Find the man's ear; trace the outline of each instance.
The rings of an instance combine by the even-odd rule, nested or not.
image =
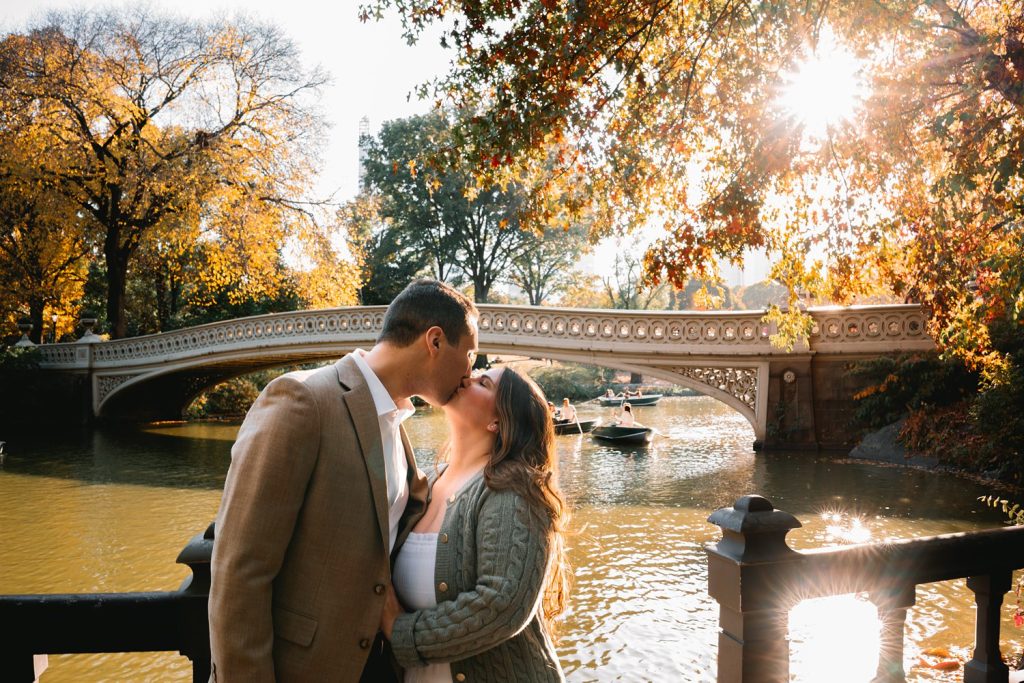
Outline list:
[[[424,334],[424,341],[428,355],[432,357],[439,353],[442,345],[446,339],[443,330],[438,326],[434,326],[429,328]]]

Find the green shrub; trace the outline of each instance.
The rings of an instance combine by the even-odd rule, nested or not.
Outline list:
[[[550,401],[560,405],[563,398],[568,398],[573,402],[586,401],[604,393],[614,371],[594,366],[584,365],[559,365],[548,367],[538,367],[530,372],[531,377],[536,381]]]
[[[222,417],[244,415],[258,396],[260,390],[251,377],[236,377],[220,384],[205,393],[207,415]]]
[[[886,356],[856,363],[850,370],[850,375],[869,381],[868,387],[856,395],[857,407],[854,419],[858,426],[869,429],[877,429],[893,423],[909,413],[927,406],[950,406],[976,394],[978,390],[978,374],[970,371],[959,360],[944,360],[933,354],[905,354],[897,356]]]

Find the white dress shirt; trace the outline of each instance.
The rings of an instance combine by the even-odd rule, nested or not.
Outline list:
[[[352,355],[357,365],[365,378],[377,411],[380,430],[386,477],[389,512],[389,554],[394,547],[397,536],[399,523],[409,498],[408,473],[408,464],[399,430],[402,422],[415,412],[410,399],[402,399],[402,406],[398,407],[380,380],[363,358],[364,350],[358,348]]]

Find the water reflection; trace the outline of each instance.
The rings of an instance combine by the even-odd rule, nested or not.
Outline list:
[[[753,454],[753,435],[746,420],[709,398],[664,399],[657,407],[638,409],[638,419],[659,431],[652,445],[624,450],[599,443],[586,434],[557,437],[563,487],[575,507],[570,555],[576,574],[570,610],[560,626],[558,648],[570,681],[714,680],[718,610],[708,596],[704,545],[718,539],[718,529],[705,521],[711,511],[755,491],[798,517],[804,526],[789,535],[792,546],[802,548],[962,531],[998,525],[1000,516],[974,502],[985,490],[969,482],[939,475],[834,461],[805,454]],[[158,425],[142,430],[108,430],[68,435],[5,436],[9,456],[0,474],[0,501],[5,517],[0,529],[0,593],[174,590],[188,572],[173,562],[180,548],[215,516],[237,425]],[[794,680],[870,680],[874,673],[874,607],[855,597],[841,597],[805,605],[791,615]],[[921,586],[907,622],[907,680],[954,680],[954,673],[914,666],[930,647],[962,652],[973,639],[973,597],[962,581]],[[172,654],[54,657],[44,682],[108,680],[189,680],[188,662]],[[407,423],[419,463],[430,463],[447,433],[440,413],[424,408]],[[614,417],[615,409],[582,408],[581,416]],[[1009,620],[1004,628],[1010,650],[1021,647]],[[820,638],[829,632],[838,635],[833,650]]]

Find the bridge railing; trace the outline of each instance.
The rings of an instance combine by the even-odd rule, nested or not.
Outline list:
[[[1009,673],[999,651],[1000,611],[1004,595],[1011,587],[1013,569],[1024,568],[1024,526],[876,544],[801,552],[791,549],[784,539],[789,530],[802,525],[791,514],[775,509],[767,499],[756,495],[741,498],[731,507],[715,511],[708,520],[722,528],[724,537],[716,544],[707,546],[709,561],[709,592],[720,604],[720,625],[717,679],[719,683],[789,683],[788,615],[791,608],[807,598],[865,592],[878,609],[881,632],[877,683],[904,681],[903,656],[904,627],[907,609],[914,605],[916,584],[965,578],[977,601],[974,657],[964,667],[964,683],[1006,683]]]
[[[764,310],[719,311],[650,311],[565,308],[480,304],[480,340],[489,344],[538,345],[549,348],[633,350],[639,353],[672,352],[732,355],[739,353],[767,356],[782,354],[768,341],[777,330],[763,320]],[[383,326],[384,306],[366,306],[276,313],[211,323],[167,332],[100,343],[80,343],[100,339],[88,331],[79,343],[38,345],[44,368],[62,370],[107,369],[258,348],[337,343],[372,344]],[[854,348],[861,351],[925,350],[933,347],[925,328],[926,316],[918,305],[882,305],[807,309],[813,321],[807,344],[811,351],[837,354]]]
[[[1024,567],[1024,526],[850,547],[798,552],[787,546],[785,535],[801,523],[760,496],[747,496],[712,514],[709,520],[723,529],[723,539],[709,548],[709,593],[720,605],[718,683],[789,683],[788,610],[803,600],[830,595],[865,592],[877,606],[882,629],[876,683],[904,682],[903,655],[904,626],[907,609],[915,604],[915,585],[965,577],[977,603],[974,657],[964,666],[964,683],[1005,683],[1009,673],[999,651],[1000,611],[1004,594],[1010,589],[1013,570]],[[0,620],[7,628],[0,645],[0,679],[14,683],[34,681],[33,655],[47,654],[155,651],[179,651],[193,662],[193,681],[207,681],[210,668],[208,601],[213,525],[192,539],[179,555],[178,562],[189,565],[193,573],[176,592],[146,593],[0,596]]]
[[[192,660],[193,681],[207,681],[210,673],[209,627],[207,621],[213,529],[212,524],[205,532],[192,538],[178,556],[177,562],[188,565],[192,572],[178,591],[101,594],[66,594],[0,595],[0,624],[4,625],[5,634],[0,641],[0,680],[16,683],[31,683],[35,678],[34,655],[80,653],[176,651]]]

